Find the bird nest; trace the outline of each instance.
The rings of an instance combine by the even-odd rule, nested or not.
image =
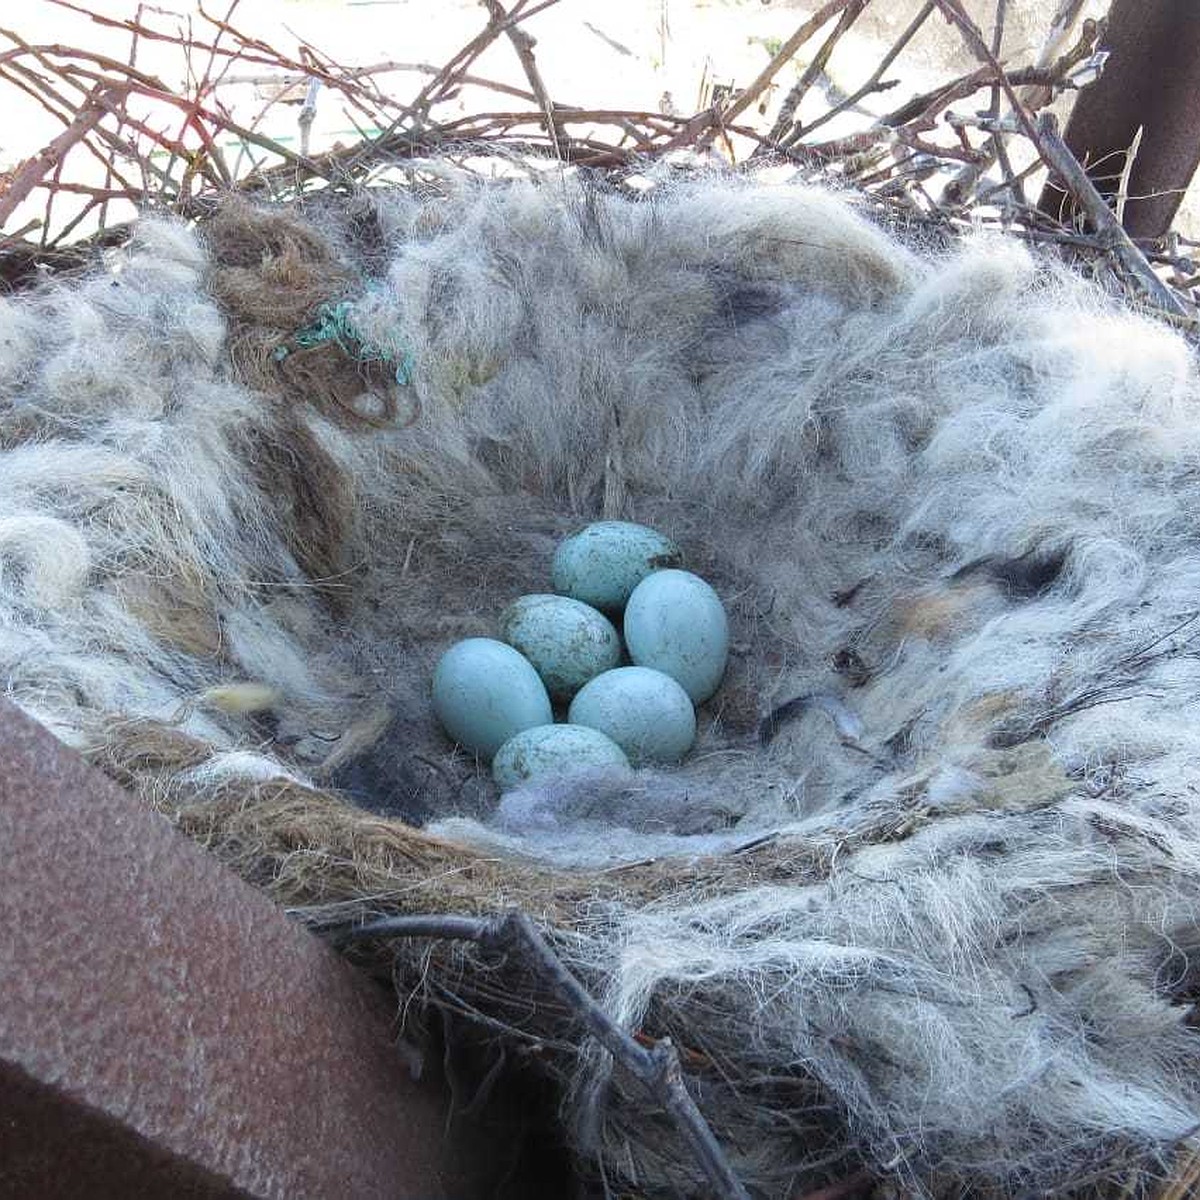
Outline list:
[[[180,48],[211,63],[265,60],[339,89],[383,130],[356,147],[310,155],[262,145],[283,161],[234,174],[216,147],[215,129],[269,142],[213,109],[205,73],[181,96],[128,65],[15,38],[0,77],[74,104],[62,142],[12,175],[4,216],[40,189],[48,199],[37,244],[10,237],[1,253],[17,290],[0,309],[0,658],[8,696],[398,991],[408,1030],[443,1013],[484,1078],[522,1070],[552,1083],[580,1170],[601,1189],[640,1195],[973,1194],[1184,1195],[1200,1097],[1200,1043],[1193,1027],[1200,863],[1193,724],[1200,703],[1197,376],[1188,297],[1104,216],[1051,121],[1036,114],[1094,53],[1100,29],[1083,27],[1048,65],[1009,72],[955,2],[925,6],[959,26],[982,65],[836,146],[795,122],[807,69],[764,133],[740,122],[770,79],[814,36],[825,58],[865,5],[833,1],[800,27],[758,81],[694,118],[583,112],[550,101],[520,23],[539,6],[491,4],[483,33],[402,104],[311,51],[295,62],[223,22]],[[676,770],[598,771],[498,796],[484,768],[448,744],[430,712],[431,667],[452,640],[488,632],[516,595],[544,590],[556,541],[595,517],[636,519],[667,532],[727,602],[734,653],[690,758]],[[115,152],[166,137],[122,102],[145,91],[188,117],[170,166],[134,187],[148,217],[94,235],[123,249],[105,259],[51,231],[68,152]],[[528,75],[527,110],[438,125],[435,112],[489,42],[508,37]],[[1067,228],[1024,202],[1011,148],[1019,138],[1052,167],[1093,226]],[[955,101],[996,88],[989,118],[941,121]],[[929,161],[955,185],[931,197]]]

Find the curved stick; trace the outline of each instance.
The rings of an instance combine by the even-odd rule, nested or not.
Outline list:
[[[677,1051],[669,1039],[663,1039],[646,1049],[620,1027],[563,964],[535,924],[523,912],[513,911],[502,916],[482,917],[427,915],[382,918],[359,925],[328,930],[340,946],[377,938],[427,938],[470,941],[490,950],[513,949],[524,954],[549,983],[559,998],[581,1017],[588,1030],[624,1069],[638,1080],[670,1116],[687,1147],[695,1157],[718,1200],[749,1200],[748,1193],[733,1171],[724,1152],[685,1085]]]

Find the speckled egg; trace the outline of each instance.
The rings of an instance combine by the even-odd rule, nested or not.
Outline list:
[[[520,596],[502,615],[500,621],[501,638],[515,648],[532,663],[553,699],[567,701],[590,679],[618,665],[621,653],[620,638],[612,623],[595,608],[566,596],[546,594]]]
[[[491,758],[504,743],[521,731],[554,721],[549,696],[535,668],[516,649],[502,642],[484,638],[472,638],[457,643],[444,654],[436,667],[433,683],[433,707],[439,720],[452,740],[486,758]]]
[[[496,753],[492,766],[493,778],[504,791],[540,778],[564,776],[573,772],[607,766],[629,768],[629,761],[619,746],[599,730],[579,725],[561,724],[539,726],[522,732],[507,741]]]
[[[600,609],[617,612],[624,606],[634,588],[651,572],[662,568],[678,566],[682,561],[681,551],[670,539],[648,527],[628,522],[606,521],[592,524],[563,541],[555,554],[552,566],[552,581],[556,591]]]
[[[601,731],[623,750],[632,764],[679,762],[687,752],[695,739],[696,723],[692,702],[680,684],[663,672],[639,666],[631,666],[608,671],[592,680],[581,689],[570,706],[569,719],[572,724],[584,725]]]
[[[729,631],[725,610],[715,590],[696,574],[680,570],[662,570],[647,577],[632,592],[625,610],[623,629],[630,657],[636,664],[662,671],[677,681],[697,705],[710,697],[719,686],[728,659]]]

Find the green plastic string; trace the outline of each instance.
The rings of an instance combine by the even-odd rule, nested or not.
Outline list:
[[[314,322],[298,331],[291,340],[295,347],[307,349],[331,342],[336,343],[343,352],[359,361],[393,364],[396,383],[402,386],[411,383],[414,362],[410,353],[397,354],[364,338],[351,320],[351,301],[345,300],[334,303],[324,303],[318,308]],[[292,351],[292,346],[286,345],[278,347],[274,353],[276,361],[283,362]]]

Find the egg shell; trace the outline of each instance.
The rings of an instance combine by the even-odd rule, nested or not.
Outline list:
[[[520,731],[554,721],[549,696],[534,667],[516,650],[503,642],[484,638],[472,638],[457,643],[444,654],[435,669],[433,684],[433,706],[439,720],[452,740],[488,759],[506,742]]]
[[[634,663],[661,671],[678,681],[696,705],[709,698],[716,690],[725,671],[729,647],[728,620],[719,596],[707,582],[691,572],[670,569],[656,572],[642,581],[631,594],[625,611],[623,629],[630,656]]]
[[[540,778],[559,777],[575,772],[605,766],[628,768],[629,762],[624,752],[607,736],[596,729],[572,724],[551,724],[528,729],[512,737],[497,751],[492,766],[493,778],[502,789],[508,790]]]
[[[648,527],[628,522],[605,521],[591,524],[563,541],[557,549],[552,566],[552,582],[556,591],[603,610],[618,611],[624,606],[634,588],[655,569],[678,566],[682,561],[681,551],[668,537]]]
[[[592,680],[581,689],[570,706],[568,718],[572,724],[584,725],[603,732],[624,751],[631,764],[679,762],[689,750],[695,738],[696,722],[692,703],[681,685],[663,672],[633,665],[608,671]]]
[[[520,596],[500,617],[501,638],[532,662],[553,699],[567,701],[590,679],[618,665],[621,655],[620,637],[611,622],[595,608],[565,596],[546,594]]]

